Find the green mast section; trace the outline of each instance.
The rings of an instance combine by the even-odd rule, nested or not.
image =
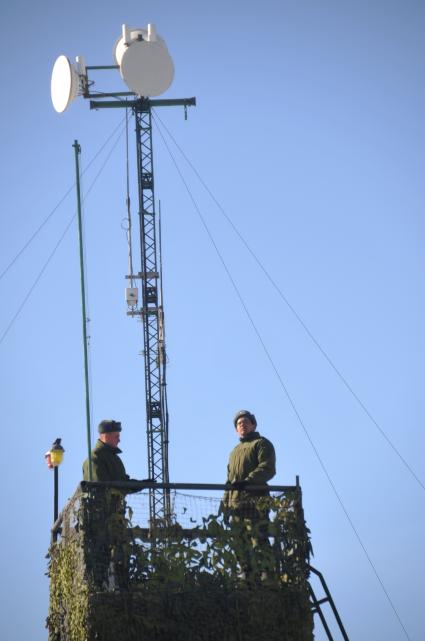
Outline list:
[[[90,412],[89,378],[88,367],[88,348],[86,304],[85,279],[84,272],[84,259],[83,238],[82,215],[81,199],[80,178],[79,156],[81,152],[81,148],[77,140],[75,140],[73,146],[75,154],[76,185],[77,201],[78,230],[79,240],[80,275],[81,287],[82,316],[83,336],[84,364],[85,390],[86,424],[89,469],[89,480],[92,481],[91,439]]]

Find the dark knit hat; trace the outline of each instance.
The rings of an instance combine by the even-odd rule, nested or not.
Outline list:
[[[101,421],[98,426],[98,430],[99,434],[109,433],[114,432],[119,432],[122,430],[121,423],[117,421],[116,421],[108,419]]]
[[[257,422],[254,414],[253,414],[247,410],[241,410],[236,413],[236,414],[233,420],[235,428],[236,428],[237,423],[238,419],[242,418],[243,417],[247,417],[255,426],[256,427],[257,426]]]

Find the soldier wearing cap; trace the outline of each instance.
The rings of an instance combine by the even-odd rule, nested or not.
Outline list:
[[[108,419],[100,422],[98,427],[99,437],[91,454],[92,474],[92,481],[109,482],[112,486],[97,491],[94,497],[98,508],[94,511],[95,519],[92,534],[96,553],[93,560],[95,579],[104,589],[127,589],[129,578],[129,555],[124,545],[129,539],[129,531],[126,519],[126,505],[125,496],[128,492],[124,490],[118,490],[113,486],[114,482],[129,481],[129,477],[126,473],[124,465],[119,456],[121,451],[118,447],[122,428],[120,422]],[[89,459],[83,462],[83,477],[85,481],[89,481]]]
[[[226,484],[231,484],[234,489],[225,492],[222,503],[222,509],[226,520],[230,519],[234,527],[239,528],[239,549],[235,551],[243,574],[247,580],[256,579],[260,575],[264,577],[265,573],[258,570],[259,564],[264,568],[271,552],[268,536],[269,520],[269,510],[260,497],[268,496],[268,490],[250,491],[246,489],[249,485],[264,485],[276,475],[276,462],[275,451],[272,443],[256,431],[257,423],[255,415],[247,410],[241,410],[235,415],[233,423],[240,440],[237,446],[231,452],[228,463]]]
[[[92,481],[128,481],[129,477],[126,473],[124,465],[119,456],[121,450],[117,447],[120,440],[120,433],[122,429],[120,422],[112,420],[103,420],[98,425],[99,438],[91,455],[92,469]],[[89,460],[85,459],[83,466],[83,479],[89,481]]]
[[[248,485],[262,485],[275,476],[276,470],[275,466],[276,462],[274,447],[271,442],[256,431],[257,423],[255,415],[247,410],[240,410],[235,416],[233,422],[240,441],[230,454],[227,470],[227,478],[226,483],[234,485],[235,489],[225,493],[224,505],[233,510],[241,511],[252,496],[267,495],[267,491],[251,492],[242,491]]]

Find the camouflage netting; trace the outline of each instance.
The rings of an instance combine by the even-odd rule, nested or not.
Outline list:
[[[220,507],[220,500],[171,493],[172,516],[170,523],[149,524],[149,489],[127,495],[117,489],[98,487],[86,492],[78,491],[64,510],[59,540],[52,543],[49,554],[50,602],[48,619],[49,641],[275,641],[312,641],[313,623],[307,585],[310,544],[297,489],[273,497],[253,499],[249,510],[239,514],[226,514]]]

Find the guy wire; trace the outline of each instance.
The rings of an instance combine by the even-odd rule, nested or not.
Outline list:
[[[321,457],[317,448],[288,390],[256,325],[220,251],[205,220],[171,151],[160,129],[158,128],[159,133],[175,167],[185,187],[204,228],[230,281],[241,304],[260,343],[295,414],[310,444],[321,467],[345,515],[351,528],[355,535],[385,595],[387,600],[397,619],[403,631],[406,638],[411,641],[407,631],[389,594],[352,520]]]
[[[50,212],[44,220],[33,233],[30,237],[0,274],[0,280],[2,279],[13,265],[27,248],[46,224],[64,201],[67,197],[75,188],[75,183],[73,183]],[[88,164],[82,173],[83,176],[85,173],[95,161],[100,154],[123,123],[124,119],[122,119],[98,150]]]
[[[171,133],[155,111],[154,120],[160,132],[159,122],[175,145],[200,182],[240,240],[262,271],[273,287],[295,317],[307,334],[313,343],[337,375],[346,388],[379,432],[420,487],[425,491],[425,485],[415,472],[412,467],[395,445],[355,391],[351,385],[334,363],[331,358],[310,330],[300,315],[293,306],[262,263],[231,219],[207,185],[195,167],[179,145]]]
[[[46,269],[51,260],[64,239],[72,224],[76,216],[75,212],[68,222],[65,228],[41,269],[25,296],[22,302],[1,336],[0,337],[0,344],[3,342],[24,307],[28,301],[31,295]],[[83,204],[93,188],[115,149],[121,137],[122,133],[121,131],[113,145],[101,167],[89,187],[83,199]],[[69,189],[72,191],[76,183]],[[114,133],[117,132],[115,128]],[[123,121],[119,124],[121,125]]]

